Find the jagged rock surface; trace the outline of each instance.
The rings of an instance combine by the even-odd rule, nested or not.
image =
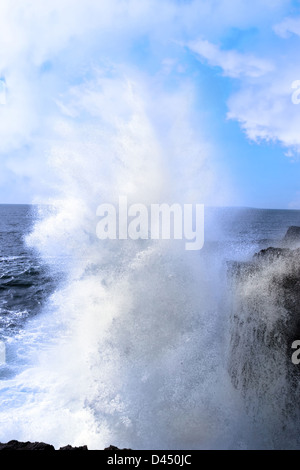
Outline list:
[[[41,442],[21,442],[16,440],[12,440],[6,443],[0,443],[0,450],[7,451],[33,450],[54,451],[56,450],[53,445]],[[87,451],[89,447],[85,446],[74,447],[69,445],[58,448],[59,451]],[[121,449],[115,446],[111,445],[103,450],[110,451],[127,451],[132,450],[127,448]]]
[[[289,416],[294,416],[294,423],[300,414],[298,403],[300,368],[291,362],[293,340],[300,340],[300,248],[294,248],[293,244],[300,231],[300,227],[291,227],[287,232],[283,240],[292,242],[284,247],[269,247],[256,253],[249,262],[235,262],[230,265],[231,293],[232,304],[231,313],[230,342],[228,367],[233,385],[242,393],[249,409],[254,414],[263,416],[262,409],[270,422],[282,423],[282,430]],[[253,412],[254,406],[258,409]]]
[[[0,443],[0,450],[5,451],[10,451],[29,450],[38,450],[49,451],[53,451],[56,449],[52,445],[41,442],[20,442],[16,440],[12,440],[6,443]]]

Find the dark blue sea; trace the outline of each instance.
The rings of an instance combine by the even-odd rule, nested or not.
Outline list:
[[[0,290],[1,294],[0,301],[0,338],[3,339],[17,334],[19,330],[23,328],[28,318],[39,314],[45,300],[54,287],[53,280],[49,274],[49,272],[34,250],[26,246],[25,238],[32,230],[36,214],[35,207],[28,205],[0,205]]]

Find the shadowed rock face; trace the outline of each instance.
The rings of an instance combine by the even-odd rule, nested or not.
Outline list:
[[[53,445],[48,444],[41,442],[21,442],[16,440],[12,440],[6,443],[0,443],[0,450],[7,451],[31,450],[56,451]],[[73,447],[70,445],[58,448],[59,451],[88,451],[88,446]],[[103,450],[108,451],[129,451],[132,449],[120,449],[117,447],[111,445]]]
[[[40,442],[20,442],[16,440],[12,440],[6,443],[0,443],[0,451],[15,451],[30,450],[55,451],[54,446],[46,443]],[[76,450],[74,451],[88,450],[87,446],[75,447],[69,445],[62,447],[58,450],[65,450],[70,451]]]
[[[104,449],[104,450],[109,451],[131,451],[132,449],[125,448],[121,449],[119,449],[119,448],[112,445],[110,445],[110,446]]]
[[[300,242],[300,227],[296,226],[292,226],[290,227],[289,227],[285,236],[283,239],[284,242],[288,243],[292,243],[292,244]]]
[[[294,340],[300,339],[300,249],[270,247],[255,254],[251,262],[231,263],[230,273],[232,296],[230,339],[230,346],[228,366],[233,385],[239,390],[244,398],[247,408],[252,415],[260,416],[262,420],[269,421],[271,430],[277,426],[278,433],[286,429],[288,420],[296,422],[300,416],[300,408],[298,404],[300,373],[300,367],[293,364],[291,358],[293,351],[291,347]],[[290,240],[292,247],[298,235],[300,241],[300,227],[290,227],[283,241]]]
[[[14,440],[12,440],[7,443],[1,443],[0,446],[0,450],[6,451],[25,450],[37,450],[54,451],[55,449],[52,445],[43,443],[44,442],[21,442]]]
[[[257,290],[251,292],[253,296],[252,301],[257,300],[262,293],[258,286],[264,286],[267,299],[275,308],[273,312],[273,320],[277,319],[273,325],[274,331],[281,323],[280,331],[284,330],[288,343],[296,339],[300,339],[300,248],[293,248],[270,247],[261,250],[254,255],[251,262],[237,263],[233,263],[231,272],[237,283],[252,282],[255,286],[255,281],[258,281]],[[293,226],[288,229],[283,241],[290,240],[292,245],[296,241],[300,241],[300,227]],[[252,308],[260,307],[255,301]]]
[[[71,445],[66,445],[68,446],[60,447],[59,450],[62,451],[86,451],[88,450],[87,446],[72,447]]]

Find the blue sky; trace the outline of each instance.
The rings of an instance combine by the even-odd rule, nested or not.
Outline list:
[[[159,168],[163,165],[162,185],[184,187],[187,195],[198,194],[205,204],[300,209],[300,106],[292,102],[292,83],[300,78],[299,48],[300,42],[300,7],[297,2],[286,0],[272,0],[246,2],[242,0],[101,0],[54,0],[46,4],[37,0],[18,0],[12,8],[10,0],[2,0],[0,8],[0,158],[0,203],[44,202],[58,194],[65,194],[78,184],[90,186],[89,171],[84,171],[86,180],[82,184],[83,168],[94,167],[103,176],[117,170],[115,152],[135,153],[122,163],[127,167],[126,184],[120,185],[120,191],[133,187],[139,177],[131,168],[144,168],[142,161],[148,161],[147,148],[156,154],[151,169],[154,180],[159,180]],[[95,159],[102,153],[101,164],[96,166]],[[76,175],[77,169],[81,176],[81,183]],[[140,144],[141,152],[135,150]]]

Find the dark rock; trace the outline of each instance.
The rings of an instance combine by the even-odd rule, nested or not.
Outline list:
[[[130,451],[133,449],[128,449],[126,448],[120,449],[117,447],[110,445],[110,446],[104,449],[104,450],[111,451]]]
[[[66,445],[68,446],[60,447],[59,450],[62,451],[87,451],[88,449],[88,447],[86,446],[73,447],[70,445]]]
[[[300,338],[300,249],[280,248],[271,247],[261,250],[253,255],[253,260],[246,262],[235,262],[231,265],[230,274],[235,280],[235,285],[239,286],[243,285],[247,282],[257,285],[257,289],[253,291],[252,310],[259,308],[259,297],[265,295],[265,291],[260,291],[260,287],[263,283],[268,292],[268,302],[274,301],[273,307],[282,313],[275,316],[280,319],[273,324],[274,328],[274,333],[282,332],[285,339],[290,343],[291,340]],[[284,312],[286,318],[281,318]]]
[[[23,450],[37,450],[56,451],[53,445],[48,444],[41,442],[20,442],[16,440],[12,440],[6,443],[0,443],[0,450],[8,451]],[[73,447],[69,444],[58,449],[60,451],[88,451],[88,447],[86,445],[77,447]],[[111,445],[103,450],[112,451],[129,451],[133,449],[123,448],[125,449],[120,449],[117,447]]]
[[[287,231],[283,239],[284,242],[291,243],[293,244],[299,242],[300,244],[300,227],[298,226],[290,226]]]
[[[261,250],[257,253],[255,253],[253,258],[255,261],[259,260],[263,258],[268,260],[269,261],[273,261],[274,259],[278,259],[290,255],[291,251],[289,248],[278,248],[271,247]]]
[[[41,442],[21,442],[14,440],[12,440],[7,443],[0,443],[0,450],[7,451],[31,450],[36,450],[53,451],[55,450],[54,446]]]
[[[290,248],[282,248],[270,247],[262,250],[255,254],[249,262],[234,262],[230,267],[229,271],[230,287],[232,291],[232,297],[230,339],[230,350],[228,360],[228,368],[233,385],[240,391],[245,400],[247,408],[252,413],[261,413],[262,408],[272,419],[276,417],[279,428],[286,425],[287,420],[293,417],[294,422],[300,421],[300,407],[297,402],[300,391],[300,367],[293,364],[291,358],[293,351],[291,347],[294,340],[300,340],[300,248],[292,249],[290,244]],[[287,239],[292,235],[297,235],[299,227],[290,227]]]

